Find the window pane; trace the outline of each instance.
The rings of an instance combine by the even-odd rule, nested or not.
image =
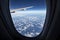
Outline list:
[[[43,29],[44,21],[45,21],[46,11],[46,2],[45,1],[47,0],[10,0],[10,11],[13,22],[17,31],[22,35],[28,37],[35,37],[39,35]]]

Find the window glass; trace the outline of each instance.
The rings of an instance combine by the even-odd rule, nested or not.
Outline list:
[[[28,37],[36,37],[37,36],[42,32],[45,19],[46,13],[46,0],[10,0],[10,11],[13,22],[17,31],[22,35]]]

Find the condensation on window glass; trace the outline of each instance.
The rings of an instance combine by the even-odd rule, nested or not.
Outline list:
[[[17,31],[22,35],[28,37],[36,37],[37,36],[42,32],[45,20],[46,12],[46,0],[10,0],[10,4],[9,2],[10,6],[10,11],[12,19],[12,20]]]

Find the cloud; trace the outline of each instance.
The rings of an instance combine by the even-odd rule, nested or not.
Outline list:
[[[16,13],[26,13],[24,14],[29,13],[46,13],[46,10],[32,10],[28,11],[16,11]]]
[[[25,36],[29,37],[33,37],[32,36],[31,34],[25,34]]]
[[[36,36],[34,34],[34,33],[31,32],[30,34],[29,32],[25,34],[25,36],[30,37]]]
[[[40,34],[40,32],[37,32],[34,28],[35,28],[37,27],[40,28],[40,29],[43,28],[43,23],[41,23],[44,20],[40,21],[41,19],[38,17],[37,16],[30,16],[29,15],[25,17],[25,16],[20,18],[19,16],[15,16],[15,15],[19,15],[19,14],[16,14],[11,16],[15,16],[15,17],[13,17],[13,22],[14,22],[15,27],[17,31],[23,35],[28,37],[34,37]],[[32,28],[32,31],[29,30],[29,32],[28,29]],[[22,33],[25,32],[24,34]],[[24,13],[23,13],[24,14]],[[27,32],[28,32],[28,33]]]
[[[37,32],[36,31],[36,35],[39,35],[41,33]]]
[[[46,10],[32,10],[28,11],[16,11],[15,13],[11,13],[12,18],[13,17],[18,16],[22,17],[27,15],[28,14],[46,14]]]

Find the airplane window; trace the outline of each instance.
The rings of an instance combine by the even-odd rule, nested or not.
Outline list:
[[[36,37],[37,36],[42,32],[45,19],[46,13],[46,0],[10,0],[10,4],[9,2],[10,7],[10,11],[13,22],[17,31],[22,35],[28,37]]]

